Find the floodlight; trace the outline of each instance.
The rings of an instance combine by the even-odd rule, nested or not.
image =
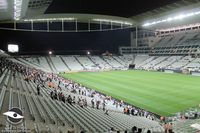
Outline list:
[[[90,51],[87,51],[87,55],[90,55]]]
[[[14,20],[19,20],[21,16],[22,4],[22,0],[14,0],[14,9],[13,7],[14,11]]]
[[[8,52],[13,53],[19,52],[19,46],[15,44],[8,44]]]
[[[52,51],[47,52],[50,54],[48,55],[52,55]]]
[[[178,15],[173,17],[171,17],[164,19],[151,22],[144,23],[142,26],[146,27],[147,26],[158,24],[164,22],[169,22],[175,20],[179,20],[183,19],[187,17],[190,17],[195,15],[199,15],[200,13],[200,11],[195,11],[197,12],[192,12]]]

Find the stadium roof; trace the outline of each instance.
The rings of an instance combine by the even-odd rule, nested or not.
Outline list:
[[[14,2],[10,0],[1,0],[0,5],[0,21],[9,21],[14,19],[19,20],[29,19],[58,18],[77,18],[81,21],[86,21],[94,19],[106,19],[115,21],[116,20],[131,23],[135,25],[142,25],[145,21],[153,20],[179,12],[187,10],[193,10],[193,9],[197,10],[200,6],[200,0],[159,0],[140,0],[136,1],[130,0],[125,0],[122,2],[117,2],[114,0],[73,0],[32,0],[14,0]]]

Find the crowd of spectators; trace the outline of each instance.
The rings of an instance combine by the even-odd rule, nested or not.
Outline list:
[[[155,120],[156,119],[154,115],[151,113],[145,110],[134,107],[128,105],[128,107],[127,105],[124,109],[124,114],[136,116],[142,116],[152,120]]]
[[[25,82],[33,81],[37,86],[36,91],[37,89],[37,95],[41,95],[41,90],[44,87],[48,88],[50,91],[49,95],[53,100],[57,100],[61,101],[65,103],[69,103],[70,105],[77,104],[81,107],[87,107],[89,104],[92,108],[101,109],[108,115],[108,106],[112,105],[112,106],[116,108],[116,110],[119,108],[124,108],[124,114],[138,116],[144,116],[154,121],[155,117],[153,114],[142,109],[137,108],[129,105],[130,104],[125,104],[123,100],[117,100],[109,96],[99,93],[92,89],[87,88],[84,86],[71,80],[62,78],[56,74],[43,72],[43,71],[35,69],[36,68],[30,68],[18,63],[14,62],[11,61],[1,57],[0,62],[0,73],[2,73],[4,68],[11,70],[14,77],[16,73],[17,72],[21,73],[24,77]]]
[[[172,123],[166,123],[163,125],[165,132],[166,133],[174,133],[172,127]]]

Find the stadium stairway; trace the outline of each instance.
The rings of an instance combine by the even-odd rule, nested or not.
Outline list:
[[[86,70],[96,70],[99,68],[87,57],[89,56],[77,56],[77,58],[82,65],[84,65],[84,66]]]
[[[106,60],[104,56],[100,56],[101,59],[105,62],[112,68],[114,67]]]
[[[190,120],[191,119],[186,120],[188,119],[184,120],[182,120],[173,122],[173,129],[175,133],[197,133],[198,131],[198,130],[191,127],[191,125],[196,123],[200,123],[200,119]]]
[[[181,56],[170,56],[163,61],[154,66],[155,69],[162,68],[167,68],[172,64],[177,61],[177,59],[181,58]]]
[[[151,56],[145,60],[140,64],[138,64],[138,67],[142,67],[145,66],[145,65],[150,63],[151,61],[156,59],[156,57],[155,56]]]
[[[120,64],[122,64],[120,65],[124,67],[125,66],[123,62],[121,61],[123,60],[119,60],[121,59],[116,56],[112,56],[113,59]]]
[[[172,68],[179,69],[183,68],[185,66],[190,62],[192,62],[190,61],[195,59],[193,59],[189,56],[183,56],[183,57],[176,62],[175,62],[172,64],[171,65]]]
[[[84,70],[88,70],[87,69],[80,61],[77,56],[74,56],[74,57],[78,63],[82,66]]]
[[[159,64],[165,61],[170,57],[168,56],[166,56],[164,57],[158,61],[154,64],[154,67]]]
[[[50,68],[52,72],[57,72],[57,71],[50,57],[47,56],[45,57]]]
[[[162,56],[160,57],[156,57],[153,59],[148,63],[144,65],[143,66],[143,67],[148,69],[153,68],[158,64],[167,59],[169,57],[167,56]]]
[[[59,56],[62,61],[65,65],[70,72],[71,70],[65,61],[62,56]]]
[[[38,57],[40,64],[39,64],[43,69],[44,67],[46,71],[51,72],[52,72],[51,67],[50,69],[49,63],[48,63],[46,58],[43,56],[44,57],[40,56],[42,57]]]
[[[191,59],[185,64],[181,67],[181,69],[185,68],[185,67],[195,60],[197,58],[192,58],[191,56]]]
[[[94,62],[96,62],[94,63],[98,65],[96,66],[99,66],[100,69],[105,70],[113,68],[99,56],[90,56],[91,60]]]
[[[94,63],[97,68],[101,69],[101,68],[98,63],[94,61],[91,57],[92,56],[88,56],[88,59],[92,62]]]
[[[83,68],[80,64],[75,58],[74,56],[62,56],[63,59],[70,69],[72,71],[84,70],[83,69]]]

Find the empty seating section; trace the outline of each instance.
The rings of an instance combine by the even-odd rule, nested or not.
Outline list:
[[[138,64],[140,64],[144,61],[148,59],[150,57],[147,55],[136,55],[135,58],[134,63],[136,66],[137,68]]]
[[[169,54],[161,56],[155,55],[150,56],[148,55],[140,54],[134,55],[128,54],[126,54],[122,56],[69,56],[51,56],[47,58],[48,57],[39,57],[33,60],[38,60],[40,61],[35,61],[33,62],[37,62],[41,63],[34,66],[33,64],[32,67],[39,68],[42,70],[46,70],[57,73],[59,72],[76,71],[88,71],[92,70],[94,71],[103,70],[124,69],[128,69],[129,64],[135,64],[135,68],[138,69],[153,69],[155,70],[163,68],[172,69],[176,69],[189,68],[192,70],[199,70],[199,58],[191,58],[191,56],[179,55],[171,55]],[[167,54],[165,52],[174,53],[178,52],[181,53],[185,51],[188,52],[192,49],[191,48],[184,45],[181,49],[177,50],[172,50],[167,47],[163,48],[166,50],[163,53],[162,49],[160,48],[156,48],[157,51],[156,54]],[[18,62],[21,60],[24,62],[22,58],[19,60],[11,59],[12,60]],[[20,64],[24,64],[28,65],[29,64],[23,63]]]
[[[80,63],[76,60],[74,56],[62,56],[63,59],[68,66],[72,71],[83,70],[83,68]]]
[[[154,60],[156,57],[154,56],[150,56],[149,58],[145,60],[140,64],[138,64],[138,68],[141,67],[142,67],[147,64]]]
[[[177,61],[181,58],[183,57],[181,56],[170,56],[169,58],[165,58],[167,59],[163,61],[154,66],[155,69],[167,68],[165,69],[170,68],[167,66],[169,66],[173,63]]]
[[[52,71],[45,57],[38,57],[40,64],[42,67],[49,71]]]
[[[28,57],[27,58],[23,58],[26,60],[31,63],[40,64],[39,59],[36,57],[30,57],[32,58]]]
[[[146,69],[150,70],[167,69],[185,69],[185,68],[189,69],[193,71],[199,71],[200,69],[200,58],[193,58],[190,56],[145,56],[148,58],[145,60],[142,59],[144,59],[145,58],[140,55],[137,55],[135,59],[136,69]],[[143,61],[142,61],[140,60],[144,60]]]
[[[200,119],[194,119],[196,120],[187,119],[189,120],[175,121],[173,124],[175,128],[174,127],[174,132],[177,133],[197,133],[198,131],[198,130],[191,127],[191,125],[195,123],[199,123],[200,121]]]
[[[128,65],[133,63],[134,59],[134,55],[124,54],[126,55],[120,56],[118,57],[120,58],[126,63],[124,64],[128,64]]]
[[[37,66],[38,67],[42,67],[38,64],[40,64],[40,62],[38,58],[39,57],[23,57],[25,58],[21,58],[22,59],[24,59],[20,61],[22,61],[23,63],[23,60],[25,61],[28,63],[30,64],[28,65],[33,65],[33,67]],[[20,59],[19,57],[19,61]]]
[[[107,69],[112,69],[112,68],[108,63],[98,56],[91,56],[91,60],[92,60],[97,63],[95,64],[100,67],[102,70]]]
[[[195,59],[190,56],[186,56],[182,58],[176,62],[175,62],[168,67],[174,69],[179,69],[187,65],[189,65],[187,64],[194,60]]]
[[[55,66],[50,56],[47,56],[45,57],[49,66],[52,71],[53,72],[57,72],[58,71]]]
[[[2,109],[3,101],[5,95],[6,89],[4,86],[1,90],[0,97],[0,111]]]
[[[189,68],[195,70],[199,70],[200,68],[200,58],[197,58],[195,59],[187,64],[187,65],[183,67],[185,68]]]
[[[96,70],[99,68],[86,56],[77,56],[77,58],[81,64],[83,64],[86,69],[89,70]]]
[[[169,57],[166,56],[163,56],[159,57],[154,57],[155,59],[150,61],[150,62],[147,63],[143,65],[143,68],[146,69],[154,68],[154,66],[158,64],[159,63],[160,63],[166,59],[167,58]],[[153,57],[152,56],[152,58],[153,58]]]
[[[122,56],[111,56],[122,65],[125,67],[128,67],[130,65],[128,64],[123,60],[122,61]]]
[[[171,37],[169,36],[167,37],[163,37],[157,42],[156,46],[159,47],[163,47],[168,45],[166,44],[170,41]]]
[[[184,32],[186,33],[181,33],[171,34],[166,36],[160,37],[155,38],[155,39],[160,38],[160,40],[154,45],[157,47],[167,47],[165,46],[171,47],[179,45],[191,45],[195,44],[194,42],[196,41],[193,41],[199,39],[198,32]]]
[[[112,66],[112,68],[123,68],[124,66],[118,62],[118,61],[113,58],[111,57],[113,56],[102,56],[102,57],[108,64]]]
[[[57,71],[59,72],[68,71],[68,69],[63,62],[60,57],[61,56],[52,56],[50,57],[53,63],[56,68]]]
[[[19,63],[23,62],[25,64],[31,67],[38,68],[36,69],[41,69],[41,66],[37,64],[39,63],[37,62],[35,62],[29,58],[17,58],[17,60],[21,61]]]

